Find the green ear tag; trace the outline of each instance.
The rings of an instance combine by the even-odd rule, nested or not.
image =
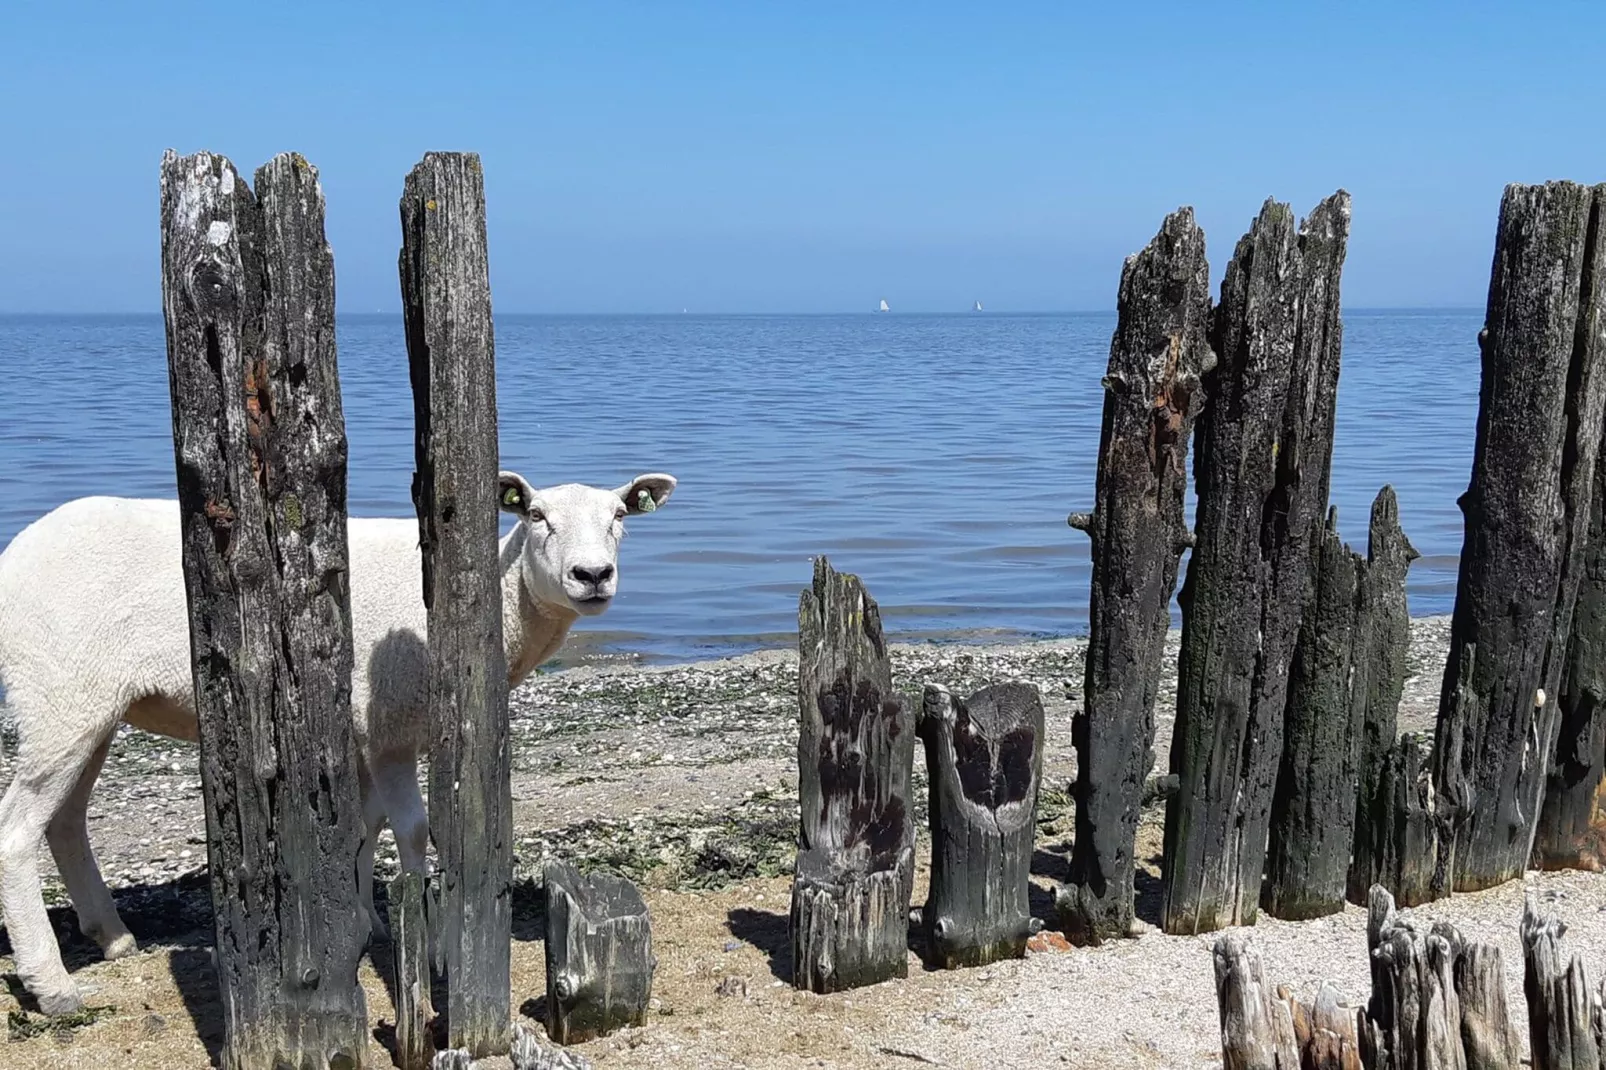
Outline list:
[[[637,494],[637,503],[639,511],[646,513],[653,511],[657,508],[657,504],[650,492],[645,489],[640,489]]]
[[[515,487],[509,487],[504,490],[502,497],[502,501],[505,506],[512,507],[518,507],[521,503],[521,495],[519,490]]]

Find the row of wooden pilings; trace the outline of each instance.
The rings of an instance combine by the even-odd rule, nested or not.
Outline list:
[[[1094,541],[1085,703],[1073,727],[1078,758],[1072,878],[1059,899],[1067,933],[1090,943],[1131,931],[1135,826],[1153,756],[1155,697],[1181,552],[1190,547],[1164,855],[1164,928],[1188,933],[1251,921],[1259,907],[1293,918],[1323,913],[1379,883],[1407,904],[1516,876],[1527,862],[1599,867],[1602,820],[1595,808],[1606,748],[1599,649],[1606,640],[1606,472],[1599,447],[1606,401],[1606,249],[1598,235],[1606,191],[1561,183],[1505,191],[1483,346],[1483,388],[1460,579],[1436,740],[1394,739],[1408,625],[1402,581],[1413,554],[1387,487],[1378,497],[1366,559],[1341,545],[1326,503],[1340,353],[1339,284],[1349,224],[1348,195],[1329,197],[1297,229],[1288,207],[1269,202],[1236,249],[1213,307],[1202,233],[1183,209],[1123,268],[1093,512],[1071,517]],[[228,1067],[350,1065],[366,1045],[366,1010],[355,972],[363,944],[351,867],[363,833],[350,728],[351,637],[345,538],[345,440],[334,345],[334,278],[315,169],[293,153],[273,159],[249,186],[224,158],[206,153],[163,160],[163,274],[177,465]],[[414,486],[429,620],[430,820],[440,874],[392,886],[401,1058],[411,1065],[426,1054],[427,928],[434,928],[451,1048],[475,1056],[509,1049],[511,818],[506,682],[496,575],[496,408],[482,172],[474,155],[428,154],[403,184],[400,272],[418,440]],[[918,917],[930,957],[948,966],[1019,954],[1032,927],[1025,896],[1042,749],[1042,706],[1029,686],[997,685],[965,700],[930,686],[916,716],[894,695],[879,614],[860,584],[820,563],[800,608],[800,838],[792,907],[794,983],[825,992],[904,972],[913,868],[909,783],[914,740],[925,741],[934,843],[931,897]],[[639,949],[623,1004],[644,1003],[652,971],[644,908],[618,883],[552,872],[548,916],[549,1031],[585,1036],[589,975],[584,940],[616,938]],[[1183,525],[1188,447],[1196,439],[1196,528]],[[595,924],[550,926],[595,909]]]

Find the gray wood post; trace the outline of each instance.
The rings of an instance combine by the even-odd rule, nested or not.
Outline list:
[[[323,233],[324,202],[315,171],[300,155],[279,155],[256,173],[256,197],[227,159],[206,152],[180,158],[170,151],[163,157],[161,209],[163,288],[184,572],[200,742],[226,1068],[359,1066],[367,1046],[365,1001],[355,973],[367,936],[355,869],[364,829],[358,795],[350,703],[352,663],[346,516],[346,443],[336,363],[333,261]]]
[[[908,915],[914,875],[914,832],[909,801],[909,783],[916,736],[912,716],[892,689],[890,664],[877,606],[856,576],[835,572],[823,556],[815,560],[813,584],[799,598],[799,784],[801,823],[790,918],[794,987],[823,994],[908,975]]]
[[[403,239],[399,268],[415,407],[417,465],[412,491],[419,520],[428,624],[430,721],[434,732],[429,781],[430,824],[439,859],[440,942],[448,985],[447,1019],[451,1045],[477,1057],[507,1052],[510,1043],[511,805],[506,663],[498,557],[498,449],[495,374],[482,170],[475,154],[430,153],[408,174],[400,204]]]
[[[1357,635],[1357,663],[1365,667],[1364,696],[1357,760],[1356,801],[1351,859],[1346,883],[1348,900],[1366,906],[1371,885],[1381,882],[1399,898],[1398,882],[1385,877],[1384,859],[1390,837],[1391,794],[1382,789],[1384,770],[1398,737],[1398,709],[1406,676],[1410,634],[1410,620],[1405,584],[1408,567],[1419,555],[1400,527],[1397,500],[1392,487],[1384,486],[1372,505],[1367,566],[1362,592],[1367,621],[1366,633]]]
[[[646,1022],[657,960],[652,951],[650,915],[638,889],[628,879],[609,874],[583,875],[565,863],[549,863],[544,872],[546,916],[545,945],[547,987],[546,1022],[549,1037],[561,1046],[575,1044]]]
[[[1025,682],[988,685],[967,699],[959,699],[938,685],[927,684],[917,734],[924,741],[929,784],[932,855],[929,898],[920,916],[927,931],[928,961],[945,968],[983,965],[1004,958],[1021,958],[1034,929],[1028,897],[1043,749],[1044,713],[1038,688]]]
[[[1199,378],[1215,361],[1207,340],[1210,313],[1209,276],[1204,236],[1188,208],[1169,215],[1151,244],[1124,264],[1118,298],[1118,317],[1106,374],[1095,511],[1068,519],[1091,536],[1093,569],[1083,705],[1073,724],[1073,741],[1077,750],[1076,823],[1070,878],[1059,899],[1059,911],[1068,937],[1082,944],[1128,934],[1134,913],[1134,843],[1143,786],[1154,763],[1154,711],[1181,551],[1191,537],[1185,525],[1186,459],[1194,420],[1204,400]]]
[[[1502,201],[1486,320],[1479,339],[1483,360],[1481,398],[1470,487],[1460,500],[1465,520],[1465,536],[1437,727],[1434,772],[1436,791],[1457,816],[1453,867],[1455,891],[1481,890],[1521,875],[1530,859],[1559,719],[1557,701],[1576,596],[1583,576],[1593,482],[1606,400],[1606,342],[1587,328],[1604,284],[1601,243],[1590,241],[1604,189],[1554,182],[1541,186],[1508,185]]]
[[[422,873],[401,872],[389,885],[389,914],[393,964],[393,990],[395,994],[397,1064],[400,1070],[426,1070],[434,1054],[429,1022],[433,1014],[428,953],[428,916],[426,910],[426,879]]]
[[[1560,943],[1567,926],[1549,910],[1541,912],[1531,896],[1527,899],[1521,925],[1521,935],[1524,952],[1524,992],[1528,1003],[1531,1065],[1536,1070],[1599,1070],[1606,1047],[1599,1010],[1600,992],[1595,989],[1585,962],[1578,954],[1564,961]]]
[[[1311,559],[1326,507],[1340,352],[1339,283],[1349,225],[1349,196],[1341,191],[1319,204],[1297,234],[1289,207],[1269,201],[1228,264],[1211,335],[1218,365],[1205,377],[1206,408],[1199,418],[1195,467],[1198,498],[1194,547],[1180,599],[1184,622],[1170,771],[1178,776],[1178,791],[1167,801],[1161,922],[1171,934],[1201,932],[1254,921],[1261,885],[1274,787],[1282,751],[1288,668],[1311,587]]]

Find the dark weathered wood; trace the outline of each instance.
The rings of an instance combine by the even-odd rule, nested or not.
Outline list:
[[[1349,223],[1349,196],[1341,191],[1318,205],[1297,235],[1289,207],[1268,201],[1228,265],[1211,331],[1217,366],[1205,376],[1206,408],[1199,418],[1195,468],[1198,497],[1195,544],[1180,599],[1184,621],[1171,766],[1181,785],[1167,805],[1161,921],[1169,933],[1190,933],[1254,921],[1259,896],[1273,793],[1282,751],[1287,672],[1311,586],[1310,559],[1327,505],[1328,474],[1340,357],[1339,284]]]
[[[1434,792],[1429,764],[1431,741],[1424,735],[1409,733],[1399,738],[1385,754],[1369,819],[1371,844],[1368,865],[1377,883],[1389,891],[1403,908],[1420,905],[1449,895],[1454,843],[1454,814]]]
[[[1589,524],[1582,576],[1573,612],[1559,694],[1560,722],[1534,844],[1533,861],[1543,869],[1580,868],[1598,872],[1606,867],[1606,663],[1606,448],[1597,452],[1590,497]],[[1576,339],[1579,347],[1593,350],[1585,362],[1601,363],[1606,346],[1606,240],[1602,234],[1602,216],[1606,211],[1606,188],[1595,187],[1584,258]]]
[[[1067,937],[1091,944],[1129,933],[1134,909],[1134,842],[1144,782],[1154,764],[1154,708],[1181,551],[1188,536],[1185,520],[1186,459],[1193,423],[1203,401],[1200,378],[1213,359],[1207,339],[1210,303],[1205,239],[1189,208],[1170,214],[1151,243],[1124,264],[1118,297],[1118,320],[1108,359],[1094,513],[1080,521],[1092,540],[1092,581],[1083,706],[1073,722],[1073,741],[1078,752],[1074,841],[1070,877],[1060,904]]]
[[[962,701],[938,685],[927,685],[917,731],[924,743],[929,782],[932,855],[929,898],[922,912],[930,961],[945,968],[982,965],[1004,958],[1021,958],[1033,930],[1028,896],[1043,748],[1044,712],[1037,687],[1029,684],[1011,683],[986,687]]]
[[[1521,928],[1524,957],[1524,990],[1528,1005],[1531,1064],[1537,1070],[1601,1070],[1602,1051],[1591,1003],[1598,994],[1592,987],[1587,966],[1579,955],[1564,962],[1560,943],[1567,926],[1550,911],[1541,912],[1531,896],[1526,902]]]
[[[646,1021],[656,960],[652,950],[650,917],[640,893],[628,879],[606,874],[582,875],[568,864],[552,863],[545,867],[546,927],[545,949],[547,984],[546,1021],[548,1035],[560,1045],[579,1043]]]
[[[447,969],[449,1042],[479,1057],[506,1052],[510,1042],[511,806],[506,666],[498,560],[498,449],[494,354],[481,165],[475,154],[430,153],[408,174],[400,205],[403,239],[399,268],[415,407],[416,465],[412,491],[419,519],[430,661],[429,707],[433,735],[429,787],[430,827],[439,858],[443,923],[438,936]]]
[[[799,778],[801,825],[790,921],[794,986],[817,992],[835,991],[907,976],[908,907],[912,891],[914,834],[909,801],[909,783],[915,740],[912,719],[892,689],[890,665],[877,606],[856,576],[836,573],[823,556],[815,561],[813,585],[801,594],[799,616]]]
[[[1301,624],[1301,634],[1290,669],[1283,755],[1273,805],[1262,907],[1275,917],[1298,921],[1342,911],[1351,849],[1355,801],[1358,730],[1365,713],[1368,667],[1357,641],[1370,632],[1364,600],[1367,564],[1338,537],[1336,508],[1331,510],[1314,561],[1315,591]]]
[[[256,198],[226,158],[205,153],[181,158],[169,151],[162,162],[162,265],[182,548],[201,751],[224,1032],[222,1064],[226,1068],[360,1066],[367,1042],[365,1001],[355,973],[365,941],[355,870],[364,827],[357,793],[350,702],[352,664],[346,520],[346,443],[336,367],[333,263],[323,232],[323,200],[315,172],[300,156],[280,155],[256,173]]]
[[[1385,766],[1396,745],[1398,708],[1407,672],[1407,658],[1410,641],[1410,620],[1405,584],[1408,567],[1419,555],[1399,525],[1397,500],[1392,486],[1384,486],[1374,500],[1371,516],[1368,558],[1360,593],[1365,624],[1356,637],[1355,665],[1364,668],[1364,693],[1357,761],[1357,784],[1352,854],[1347,880],[1348,900],[1366,906],[1371,885],[1381,882],[1398,896],[1400,891],[1397,875],[1385,875],[1384,858],[1391,835],[1392,794],[1382,788]]]
[[[1214,946],[1213,959],[1223,1051],[1224,1070],[1300,1070],[1300,1053],[1289,1002],[1279,997],[1266,982],[1262,960],[1244,931],[1230,931],[1219,938]]]
[[[1588,337],[1583,286],[1598,192],[1569,182],[1507,187],[1502,201],[1486,321],[1479,338],[1483,361],[1479,418],[1470,486],[1460,501],[1465,520],[1465,536],[1437,729],[1434,782],[1446,804],[1459,814],[1454,857],[1454,889],[1479,890],[1521,875],[1530,858],[1559,717],[1556,699],[1581,575],[1606,394],[1606,345]]]
[[[429,941],[426,908],[426,882],[423,874],[402,872],[389,885],[389,916],[393,963],[393,986],[396,1015],[396,1059],[399,1070],[423,1070],[430,1065],[434,1050],[429,1022],[433,1015],[430,996]]]

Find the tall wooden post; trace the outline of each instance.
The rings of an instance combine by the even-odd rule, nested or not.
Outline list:
[[[1073,740],[1077,750],[1076,829],[1070,879],[1060,897],[1059,908],[1067,934],[1079,942],[1094,943],[1129,932],[1134,912],[1134,844],[1144,781],[1154,763],[1154,709],[1181,552],[1190,537],[1185,525],[1186,458],[1194,420],[1203,402],[1199,378],[1214,363],[1208,342],[1210,298],[1204,234],[1186,207],[1167,217],[1154,241],[1124,264],[1118,299],[1118,317],[1106,377],[1095,512],[1070,516],[1070,523],[1091,536],[1093,571],[1083,710],[1074,721]]]
[[[1204,381],[1208,402],[1199,422],[1195,467],[1198,499],[1195,546],[1180,599],[1184,621],[1171,767],[1180,785],[1167,804],[1163,877],[1162,925],[1170,933],[1200,932],[1254,921],[1260,891],[1273,791],[1281,755],[1288,668],[1311,587],[1311,559],[1326,507],[1340,353],[1339,284],[1349,225],[1349,196],[1341,191],[1319,204],[1297,234],[1289,207],[1268,201],[1227,268],[1211,336],[1218,363]]]
[[[1604,188],[1554,182],[1541,186],[1508,185],[1502,202],[1485,327],[1479,336],[1484,367],[1471,484],[1460,502],[1465,518],[1465,537],[1437,728],[1433,779],[1441,800],[1457,813],[1453,868],[1455,890],[1476,891],[1521,875],[1531,855],[1559,718],[1557,700],[1576,597],[1584,568],[1594,473],[1606,401],[1606,347],[1594,322],[1606,281],[1601,243],[1595,240]]]
[[[1606,447],[1599,451],[1594,469],[1584,570],[1573,612],[1559,696],[1560,721],[1534,847],[1534,863],[1544,868],[1579,868],[1598,871],[1606,867],[1606,713]],[[1606,208],[1606,187],[1596,187],[1586,239],[1576,337],[1581,346],[1599,351],[1606,347],[1606,236],[1601,232]]]
[[[355,872],[363,831],[351,727],[350,692],[353,661],[347,555],[346,444],[336,364],[333,261],[323,233],[324,203],[316,172],[298,155],[280,155],[256,173],[256,197],[227,159],[206,152],[181,158],[169,151],[163,159],[161,211],[163,284],[182,545],[200,743],[226,1068],[359,1067],[367,1045],[365,1000],[355,973],[367,937]]]
[[[403,241],[399,267],[415,406],[417,464],[412,491],[419,519],[428,625],[430,722],[434,731],[429,784],[430,824],[439,859],[443,924],[438,934],[447,969],[449,1045],[478,1057],[507,1052],[510,1041],[511,805],[506,662],[498,562],[498,446],[492,326],[482,170],[475,154],[429,153],[408,175],[400,205]]]

